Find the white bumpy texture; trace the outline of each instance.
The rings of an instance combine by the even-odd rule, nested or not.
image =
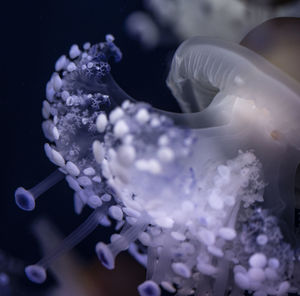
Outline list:
[[[86,204],[93,209],[107,205],[107,213],[99,223],[110,226],[112,219],[116,221],[116,229],[122,232],[112,235],[110,244],[98,243],[95,252],[106,267],[113,268],[115,255],[127,248],[138,261],[147,267],[147,281],[137,288],[141,295],[160,295],[160,287],[172,293],[177,291],[178,295],[223,295],[231,290],[232,295],[242,295],[245,289],[257,295],[283,295],[290,291],[300,291],[299,283],[293,276],[299,265],[296,254],[281,232],[277,218],[265,209],[264,192],[270,180],[265,180],[263,163],[251,146],[238,146],[239,140],[244,138],[246,134],[233,131],[235,148],[225,153],[220,145],[226,143],[224,136],[230,143],[231,135],[227,129],[225,134],[216,134],[214,129],[195,130],[177,126],[171,118],[147,104],[135,102],[118,89],[111,77],[108,61],[110,57],[120,60],[121,54],[113,42],[113,37],[108,34],[106,42],[92,46],[85,44],[82,50],[76,45],[72,46],[68,57],[63,55],[54,66],[56,70],[47,85],[47,98],[44,102],[42,112],[45,119],[43,126],[44,133],[51,143],[44,146],[48,157],[66,176],[67,182],[74,191],[75,210],[78,214]],[[248,126],[249,122],[242,119],[237,126]]]

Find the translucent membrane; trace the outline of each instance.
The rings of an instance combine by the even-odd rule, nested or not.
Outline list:
[[[298,114],[296,110],[299,109],[299,85],[292,79],[279,70],[263,58],[244,47],[231,43],[211,38],[206,38],[194,37],[182,43],[177,50],[173,59],[167,82],[168,86],[179,103],[185,112],[194,112],[203,111],[194,118],[201,121],[204,116],[209,121],[209,115],[215,117],[217,113],[221,114],[230,109],[222,110],[230,105],[228,101],[226,102],[226,96],[231,95],[245,99],[254,100],[257,105],[268,109],[276,119],[278,124],[287,124],[286,118],[280,118],[285,114],[290,114],[289,123],[299,128]],[[223,101],[225,104],[221,105]],[[286,97],[290,98],[285,100]]]
[[[300,147],[300,123],[299,119],[300,105],[300,88],[297,82],[264,59],[247,48],[231,43],[211,38],[194,37],[182,43],[177,50],[173,59],[167,83],[172,92],[184,111],[189,112],[182,115],[171,115],[177,123],[183,122],[192,128],[196,128],[195,133],[202,139],[198,155],[204,154],[207,160],[210,157],[227,159],[232,156],[232,152],[238,149],[255,151],[255,154],[262,163],[266,182],[270,185],[266,187],[264,196],[265,206],[272,209],[283,217],[286,222],[292,227],[294,220],[294,181],[296,169],[300,159],[299,151]],[[221,147],[216,149],[212,152],[212,147]]]
[[[151,279],[153,276],[154,270],[156,263],[158,254],[157,249],[158,248],[153,247],[149,246],[151,247],[148,247],[147,256],[148,256],[147,261],[147,270],[146,279]]]
[[[153,282],[159,283],[164,280],[164,278],[168,271],[169,271],[172,260],[172,255],[170,251],[171,247],[172,249],[172,244],[174,241],[170,235],[166,234],[164,238],[163,245],[161,250],[158,256],[158,258],[153,258],[154,262],[153,263],[154,267],[153,274],[151,278]],[[151,264],[150,261],[149,264]]]
[[[46,277],[46,270],[52,262],[73,248],[92,232],[94,231],[99,224],[99,222],[105,214],[107,210],[107,205],[103,206],[103,207],[95,209],[91,215],[74,231],[62,241],[62,243],[56,247],[53,251],[48,254],[35,264],[26,267],[25,272],[28,278],[32,281],[37,283],[41,283],[45,281]]]
[[[15,192],[15,201],[19,208],[26,211],[30,211],[34,209],[35,207],[35,200],[41,195],[49,189],[55,185],[64,178],[64,174],[60,171],[56,170],[47,177],[42,181],[35,186],[30,189],[27,190],[22,187],[17,188]]]

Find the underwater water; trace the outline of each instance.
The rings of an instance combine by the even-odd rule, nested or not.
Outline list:
[[[107,33],[111,33],[115,36],[117,46],[121,48],[124,56],[123,60],[118,64],[112,64],[112,74],[115,79],[125,91],[133,97],[151,104],[155,107],[161,109],[175,112],[180,110],[177,104],[168,91],[164,86],[164,81],[167,75],[168,69],[174,49],[166,48],[162,48],[154,53],[146,53],[141,50],[137,50],[137,46],[134,40],[129,39],[122,30],[123,26],[120,15],[125,17],[130,9],[134,10],[138,8],[130,7],[129,3],[125,1],[121,1],[117,11],[114,6],[96,6],[78,3],[78,5],[66,5],[59,8],[53,4],[49,4],[42,7],[36,7],[30,12],[38,14],[38,18],[25,17],[25,15],[19,11],[20,15],[15,15],[16,20],[20,17],[24,24],[25,28],[18,27],[15,32],[18,32],[19,40],[16,42],[15,37],[7,40],[9,45],[6,49],[11,50],[10,55],[12,58],[6,61],[4,69],[8,71],[4,77],[7,94],[4,91],[4,106],[8,108],[4,115],[5,139],[8,144],[3,147],[6,151],[2,155],[13,155],[10,157],[4,157],[7,162],[5,174],[3,181],[6,190],[4,196],[13,196],[14,189],[21,185],[28,189],[36,184],[54,170],[54,166],[50,164],[44,155],[43,146],[45,141],[43,137],[40,125],[41,123],[41,117],[37,118],[36,114],[40,114],[41,104],[45,97],[44,90],[44,85],[49,79],[53,70],[56,60],[62,53],[68,53],[70,47],[74,42],[81,45],[88,41],[95,43],[103,41]],[[50,190],[39,199],[37,203],[37,210],[31,213],[24,213],[17,209],[12,198],[8,201],[2,198],[3,204],[1,208],[2,230],[4,239],[2,248],[11,253],[15,256],[24,260],[27,266],[38,261],[42,255],[37,243],[31,232],[31,225],[34,225],[33,232],[39,239],[45,250],[45,245],[51,245],[51,240],[47,241],[47,237],[43,238],[41,233],[49,233],[49,238],[51,232],[45,225],[34,221],[40,216],[48,216],[50,221],[55,221],[55,225],[61,229],[65,234],[69,233],[77,225],[84,220],[90,212],[86,208],[83,213],[83,217],[77,216],[73,213],[73,205],[72,194],[64,182],[60,182],[58,186]],[[111,286],[115,285],[119,282],[127,285],[129,281],[133,279],[136,283],[131,282],[128,294],[135,293],[135,287],[143,282],[145,277],[143,269],[125,256],[122,262],[125,262],[122,267],[124,272],[113,279]],[[99,241],[109,242],[109,235],[113,233],[102,228],[96,230],[89,238],[79,245],[79,249],[82,257],[85,262],[90,262],[95,258],[94,245]],[[240,156],[246,163],[249,159],[251,169],[253,169],[256,181],[260,175],[259,171],[261,170],[260,162],[262,160],[253,158],[251,153],[243,152]],[[111,280],[108,280],[105,272],[99,266],[100,271],[94,272],[94,278],[99,274],[99,280],[103,279],[103,283],[102,290],[104,294],[117,295],[117,292],[108,284]],[[180,142],[180,138],[186,138],[190,135],[182,135],[181,132],[177,132],[175,127],[173,134],[177,134],[174,138],[174,146],[176,159],[179,157],[179,166],[181,161],[180,157],[184,157],[184,153],[180,156],[180,148],[176,145]],[[75,79],[76,83],[72,85],[74,77],[70,76],[70,83],[69,88],[81,86],[84,89],[94,88],[93,83],[86,84],[87,81],[85,75],[82,81],[79,74],[79,80]],[[163,213],[157,216],[150,214],[154,220],[156,224],[160,227],[169,229],[170,220],[160,219],[171,214]],[[147,171],[140,174],[145,174],[149,173],[146,168],[151,168],[150,173],[160,172],[156,163],[152,162],[145,165],[145,162],[139,162],[138,168],[142,171]],[[142,175],[135,175],[137,172],[131,172],[131,177],[137,180],[129,190],[137,190],[137,196],[143,196],[146,187],[134,187],[135,183],[137,186]],[[287,125],[284,120],[278,120],[277,125],[275,130],[269,130],[271,137],[276,140],[279,134],[278,129],[286,130]],[[175,264],[172,269],[184,277],[190,277],[190,272],[186,265],[182,265]],[[210,275],[214,273],[212,269],[213,265],[198,263],[197,269],[205,275]],[[104,245],[98,245],[97,252],[104,265],[110,266],[107,261],[106,250]],[[156,193],[153,182],[160,184],[160,178],[155,177],[154,181],[146,178],[145,182],[152,181],[147,186],[146,193],[153,191],[160,196],[160,186]],[[60,279],[66,279],[66,287],[75,285],[75,269],[70,268],[68,272],[73,271],[74,277],[72,282],[72,272],[68,282],[66,273],[62,273]],[[63,153],[66,160],[71,161],[71,156],[66,156],[68,144],[61,142],[58,146],[59,151]],[[181,230],[173,231],[171,240],[181,241],[185,241],[186,237],[182,236]],[[258,200],[262,197],[259,192],[265,186],[263,182],[258,182],[252,189],[254,190]],[[50,281],[45,282],[49,287],[57,285],[57,279],[54,268],[53,273],[50,272]],[[145,295],[158,293],[156,285],[152,284],[154,280],[145,289]],[[200,231],[200,238],[206,247],[207,239],[211,238],[211,232]],[[212,248],[212,244],[209,243],[210,254],[216,257],[222,257],[220,248]],[[32,295],[39,287],[26,282],[22,284],[28,288],[28,295]],[[136,114],[141,107],[130,107],[125,121],[130,121],[131,114]],[[231,235],[233,240],[236,235],[235,233],[225,228],[222,235],[225,240],[231,240],[226,238]],[[215,203],[210,199],[207,201],[214,210],[223,210],[219,202]],[[147,220],[145,216],[139,231],[143,231],[148,224],[153,224],[153,220]],[[174,193],[178,193],[174,187],[175,192],[164,192],[168,197],[167,202],[172,205]],[[124,131],[124,125],[119,125],[120,129],[116,129],[115,136],[120,139]],[[109,81],[104,81],[103,86],[100,85],[101,93],[105,91],[110,92],[112,89],[106,89],[107,85],[112,86]],[[141,116],[136,115],[139,119],[138,123],[143,124],[144,119],[148,116],[144,108]],[[288,142],[297,146],[297,139],[287,133]],[[230,157],[220,157],[220,152],[215,152],[211,151],[212,155],[216,153],[218,161],[223,158],[223,165]],[[122,219],[118,217],[120,211],[113,207],[111,216],[114,216],[118,220]],[[261,267],[256,264],[261,265],[265,258],[261,258],[256,260],[252,267],[255,268]],[[163,159],[168,158],[171,152],[165,149],[161,154]],[[105,58],[100,57],[100,66],[107,70]],[[281,91],[280,86],[276,92],[276,85],[271,82],[273,95]],[[97,146],[84,140],[82,144],[82,148],[86,145],[96,146],[95,150],[99,150]],[[49,126],[45,126],[44,132],[48,133],[48,138],[53,139],[54,134],[49,135]],[[108,183],[116,191],[120,190],[119,184]],[[293,224],[293,211],[289,210],[287,216],[292,219],[289,225]],[[72,133],[69,126],[63,126],[65,134]],[[89,186],[87,178],[81,180],[81,186]],[[100,204],[98,200],[93,199],[90,204],[95,207]],[[107,145],[119,145],[118,141],[114,144],[114,140],[110,139]],[[77,264],[76,273],[85,274]],[[57,164],[62,164],[60,156],[53,161]],[[226,167],[221,167],[218,172],[226,174]],[[113,49],[113,55],[118,59],[119,55],[118,51]],[[142,202],[146,204],[149,201],[147,193]],[[260,237],[261,245],[266,245],[265,238]],[[238,269],[236,277],[244,279],[240,274],[241,269]],[[172,131],[172,123],[166,123],[169,131]],[[68,173],[78,174],[74,172],[74,167],[70,167]],[[146,134],[154,135],[155,131],[149,129]],[[12,75],[8,75],[10,70],[15,74],[14,79],[11,79]],[[62,90],[59,86],[60,82],[56,82],[57,91]],[[169,283],[165,283],[164,286],[171,291]],[[262,254],[251,250],[248,254]],[[130,207],[125,195],[123,201]],[[174,209],[169,209],[164,203],[163,207],[172,212]],[[287,284],[283,281],[281,288],[284,289]],[[146,135],[142,142],[148,144]],[[286,110],[295,109],[292,104]],[[101,23],[95,21],[100,15]],[[183,96],[179,101],[184,103],[185,97]],[[70,102],[66,100],[66,105],[73,106]],[[268,197],[269,205],[272,204],[272,199]],[[112,15],[116,19],[116,23],[111,20]],[[144,146],[140,146],[142,154],[144,152]],[[78,19],[78,15],[84,16],[84,19]],[[288,276],[286,270],[283,270],[284,276]],[[202,186],[208,186],[206,190],[210,190],[210,184]],[[101,49],[96,49],[96,53],[102,52]],[[233,159],[232,163],[228,165],[236,166]],[[242,255],[241,262],[247,259]],[[100,78],[106,77],[105,71]],[[266,218],[267,214],[264,213],[260,215]],[[76,52],[74,53],[73,59],[77,58]],[[156,282],[160,277],[156,273]],[[137,134],[140,127],[135,127]],[[287,259],[287,264],[290,264],[291,259]],[[19,52],[20,44],[22,44],[22,50]],[[110,111],[114,105],[107,107]],[[238,142],[236,149],[241,148]],[[109,36],[107,41],[109,44],[111,39]],[[203,148],[204,154],[209,152]],[[174,170],[170,166],[168,172]],[[154,152],[149,148],[150,155]],[[94,152],[96,159],[99,154]],[[279,95],[278,103],[280,104],[280,100],[281,96]],[[96,126],[99,132],[102,128]],[[226,145],[221,140],[220,145]],[[179,175],[179,181],[184,180]],[[180,190],[182,184],[177,184]],[[185,205],[188,211],[190,205]],[[116,262],[118,268],[119,256]],[[246,149],[251,148],[247,143]],[[258,273],[253,272],[254,278]],[[262,104],[269,104],[267,100]],[[187,123],[193,125],[195,121]],[[105,178],[110,179],[103,172]],[[129,225],[135,222],[130,220]],[[181,293],[190,293],[189,290]],[[239,165],[244,162],[237,161]],[[147,211],[149,215],[149,209],[146,205]],[[129,150],[124,150],[125,155]],[[19,46],[11,46],[16,43]],[[97,107],[101,111],[102,106]],[[138,140],[143,136],[137,136]],[[212,182],[208,178],[207,183]],[[275,194],[271,190],[270,195]],[[177,282],[177,286],[183,283]],[[232,205],[229,200],[228,206]],[[241,283],[240,279],[235,281]],[[86,76],[93,79],[93,76]],[[102,199],[103,202],[110,202]],[[60,49],[58,44],[62,44]],[[49,57],[51,51],[51,61]],[[172,79],[168,81],[172,84]],[[105,97],[101,97],[105,102]],[[290,115],[292,120],[294,115]],[[237,168],[238,172],[242,168]],[[72,180],[68,183],[72,185]],[[181,217],[173,218],[179,223],[176,219]],[[289,250],[289,246],[284,250]],[[86,51],[90,50],[87,46]],[[121,191],[118,195],[122,196]],[[278,113],[275,118],[278,119]],[[80,140],[80,137],[74,140]],[[109,96],[113,97],[114,93]],[[215,167],[214,163],[211,168]],[[131,123],[128,124],[132,128]],[[89,152],[92,157],[94,155]],[[237,175],[234,179],[238,179]],[[281,209],[279,205],[279,213]],[[193,256],[192,260],[196,260]],[[203,195],[206,196],[208,192]]]

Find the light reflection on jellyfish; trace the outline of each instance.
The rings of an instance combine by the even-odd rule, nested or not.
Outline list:
[[[109,60],[119,61],[122,56],[111,35],[107,35],[106,42],[94,45],[84,44],[81,51],[77,45],[72,45],[68,57],[64,55],[59,58],[46,90],[47,99],[43,103],[43,131],[50,144],[45,144],[45,151],[49,159],[60,168],[45,180],[31,189],[18,188],[15,195],[16,203],[24,210],[34,210],[37,197],[64,177],[73,190],[75,211],[79,214],[86,205],[94,210],[84,223],[65,239],[63,243],[35,264],[25,268],[28,279],[41,284],[46,280],[46,271],[53,260],[74,246],[100,225],[110,225],[114,219],[116,232],[107,244],[100,241],[94,249],[105,268],[114,269],[115,258],[121,251],[128,250],[147,270],[146,281],[137,288],[141,296],[160,295],[162,289],[178,295],[241,295],[247,290],[257,295],[284,295],[288,292],[300,292],[299,274],[299,239],[294,232],[294,178],[300,155],[299,129],[300,87],[296,82],[256,54],[241,46],[216,39],[197,37],[187,40],[178,48],[173,59],[167,83],[185,113],[179,114],[159,110],[133,99],[120,89],[110,74]]]

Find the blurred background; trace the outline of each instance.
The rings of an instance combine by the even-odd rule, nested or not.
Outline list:
[[[71,45],[75,43],[80,46],[87,41],[94,43],[104,41],[105,35],[109,33],[115,36],[115,43],[123,51],[123,58],[120,63],[112,65],[112,74],[121,87],[130,95],[138,100],[148,102],[158,108],[176,112],[180,112],[178,105],[166,87],[165,82],[171,60],[176,48],[184,38],[199,34],[209,34],[238,42],[243,39],[243,44],[264,55],[299,80],[299,20],[294,19],[275,21],[245,37],[245,32],[253,28],[267,19],[280,16],[299,16],[299,1],[253,1],[250,8],[245,9],[250,1],[228,0],[235,13],[230,13],[226,20],[226,30],[220,31],[215,25],[203,27],[203,18],[214,19],[224,10],[217,0],[209,2],[200,0],[191,0],[189,9],[182,1],[153,1],[117,0],[105,1],[101,0],[71,1],[46,0],[37,2],[31,1],[17,1],[3,4],[1,10],[1,57],[0,61],[1,79],[0,107],[1,115],[1,186],[3,190],[0,196],[0,296],[37,295],[79,295],[94,296],[137,295],[136,286],[145,280],[145,270],[125,252],[118,257],[115,271],[106,271],[98,261],[94,252],[94,246],[99,240],[108,241],[111,230],[100,227],[81,243],[68,255],[57,261],[49,275],[49,279],[44,285],[36,285],[29,282],[23,274],[24,265],[31,264],[39,260],[47,246],[47,241],[56,242],[68,234],[85,220],[90,212],[87,208],[79,217],[73,211],[73,193],[63,181],[44,194],[38,201],[36,210],[32,212],[23,212],[14,204],[14,190],[19,186],[32,187],[52,172],[55,168],[45,156],[43,146],[45,142],[41,128],[41,104],[45,97],[45,86],[54,69],[55,62],[59,56],[68,52]],[[193,11],[193,23],[189,15],[188,10]],[[203,17],[198,19],[195,6]],[[202,30],[197,33],[196,27]]]

